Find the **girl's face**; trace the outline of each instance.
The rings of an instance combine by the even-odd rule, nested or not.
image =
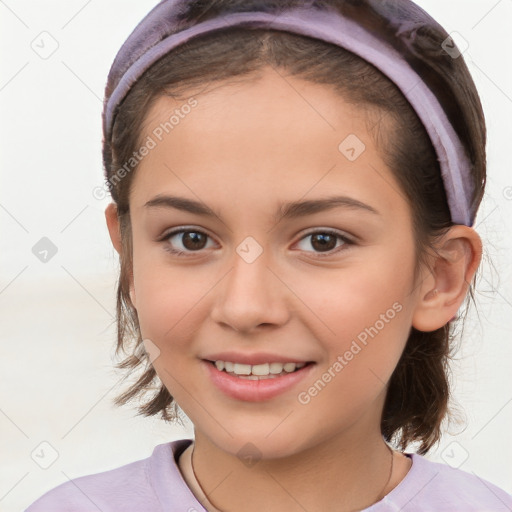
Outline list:
[[[133,301],[136,308],[143,338],[159,377],[194,424],[197,432],[225,451],[235,454],[250,441],[264,458],[291,455],[339,436],[354,440],[379,436],[386,386],[404,348],[411,325],[418,294],[414,281],[415,251],[411,211],[389,168],[384,164],[366,126],[364,111],[345,102],[335,91],[266,69],[260,80],[222,86],[179,102],[169,97],[158,99],[147,116],[142,139],[147,149],[133,180],[130,201],[133,242]],[[229,351],[226,361],[243,361],[242,357],[263,354],[262,361],[315,362],[303,370],[301,378],[274,396],[231,395],[217,386],[211,376],[213,356]],[[258,382],[240,379],[237,383],[258,386]]]

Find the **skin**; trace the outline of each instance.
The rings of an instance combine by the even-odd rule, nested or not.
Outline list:
[[[216,508],[225,511],[317,511],[362,509],[378,500],[389,475],[390,455],[380,434],[380,420],[388,382],[403,350],[411,327],[430,332],[446,324],[457,313],[481,258],[481,242],[474,229],[456,225],[438,244],[439,253],[430,255],[431,272],[425,267],[414,281],[415,254],[411,210],[390,170],[384,163],[367,128],[365,111],[347,103],[330,88],[281,75],[267,67],[258,80],[222,86],[193,96],[199,104],[144,158],[134,176],[130,197],[134,260],[131,299],[137,311],[143,339],[149,339],[160,352],[153,365],[163,383],[195,425],[194,467],[199,482]],[[312,374],[293,390],[264,402],[246,402],[227,397],[210,382],[199,359],[223,349],[249,352],[268,351],[317,362]],[[312,386],[351,345],[353,340],[397,303],[402,309],[308,404],[300,404],[296,395]],[[341,207],[294,219],[275,220],[279,202],[323,198],[335,193],[359,200],[378,211],[378,215],[361,209]],[[144,208],[145,203],[161,193],[202,201],[220,215],[212,218],[168,208]],[[160,97],[146,117],[144,138],[186,101]],[[349,161],[337,146],[350,134],[354,133],[367,147],[355,161]],[[384,493],[390,492],[407,474],[411,460],[395,451],[393,475]],[[264,251],[253,263],[247,263],[235,250],[250,235]],[[122,251],[116,207],[112,202],[105,212],[112,243],[118,252]],[[163,241],[157,240],[172,228],[182,227],[207,233],[201,246],[180,234]],[[334,237],[325,250],[309,232],[335,229],[355,241],[352,245]],[[249,442],[256,446],[262,458],[252,467],[245,466],[236,453]],[[180,258],[165,250],[166,245],[189,253]]]

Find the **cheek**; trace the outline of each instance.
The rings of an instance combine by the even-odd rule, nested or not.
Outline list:
[[[185,320],[189,322],[194,313],[194,306],[204,290],[198,285],[194,287],[194,282],[189,282],[185,285],[180,285],[176,279],[169,279],[171,273],[157,274],[155,269],[134,274],[137,305],[137,312],[141,329],[142,335],[149,338],[162,339],[180,330],[180,324]]]
[[[342,361],[333,369],[338,382],[343,381],[343,393],[356,396],[367,388],[369,392],[377,392],[390,377],[402,353],[410,331],[412,316],[412,303],[410,293],[414,267],[413,251],[404,249],[399,255],[390,251],[375,252],[372,257],[351,265],[349,270],[340,272],[333,279],[333,273],[327,273],[323,276],[316,275],[315,286],[310,288],[307,295],[307,303],[322,321],[317,330],[318,339],[322,339],[327,356],[322,363],[326,369],[332,367],[341,356]]]
[[[330,270],[323,273],[317,272],[312,279],[306,275],[295,281],[295,287],[304,301],[330,331],[332,340],[338,340],[356,336],[366,328],[376,323],[383,316],[387,326],[401,321],[406,315],[397,314],[398,309],[406,311],[411,300],[410,292],[413,276],[413,268],[411,260],[404,259],[400,262],[390,257],[387,262],[382,254],[375,256],[372,260],[366,259],[352,264],[345,269]]]
[[[197,267],[187,267],[168,263],[165,256],[150,249],[139,254],[134,249],[134,283],[136,298],[136,308],[142,337],[154,340],[162,352],[177,349],[194,339],[194,331],[200,328],[205,312],[206,296],[218,280],[207,268],[201,270]],[[172,344],[167,342],[172,339]]]
[[[343,298],[338,293],[337,300],[328,301],[322,317],[335,334],[330,336],[325,334],[317,339],[322,340],[326,355],[317,374],[304,390],[303,403],[310,401],[312,407],[305,407],[310,411],[332,410],[326,419],[334,429],[341,422],[349,422],[370,410],[382,394],[400,358],[406,343],[410,329],[411,315],[405,303],[404,294],[400,298],[400,291],[395,288],[391,291],[373,286],[371,280],[365,281],[347,279],[345,289],[349,290],[352,284],[359,284],[351,290],[357,290]],[[332,409],[332,404],[338,404],[338,408]]]

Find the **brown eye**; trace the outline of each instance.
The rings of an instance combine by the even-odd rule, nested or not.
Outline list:
[[[307,249],[307,245],[313,248],[314,252],[316,252],[318,256],[329,256],[338,252],[341,250],[346,250],[350,245],[354,245],[354,242],[347,237],[340,233],[332,231],[317,231],[308,234],[301,239],[300,243],[304,244],[301,249],[306,252],[312,252]],[[337,245],[340,240],[341,244]]]
[[[185,247],[190,250],[196,250],[204,248],[205,243],[207,238],[203,233],[191,231],[183,232],[182,242]]]
[[[210,237],[202,231],[189,229],[181,229],[170,232],[160,240],[165,243],[165,249],[173,254],[182,255],[186,255],[189,253],[199,252],[206,247],[207,242]]]
[[[311,236],[311,244],[316,250],[325,251],[333,250],[337,244],[337,237],[333,235],[329,234],[316,233]]]

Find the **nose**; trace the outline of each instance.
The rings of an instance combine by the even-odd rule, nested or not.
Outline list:
[[[279,272],[263,252],[258,258],[251,262],[238,254],[233,257],[233,266],[216,289],[216,294],[211,314],[213,320],[224,327],[228,327],[238,332],[250,333],[262,328],[281,327],[288,322],[290,314],[290,301],[292,293],[280,277]]]

